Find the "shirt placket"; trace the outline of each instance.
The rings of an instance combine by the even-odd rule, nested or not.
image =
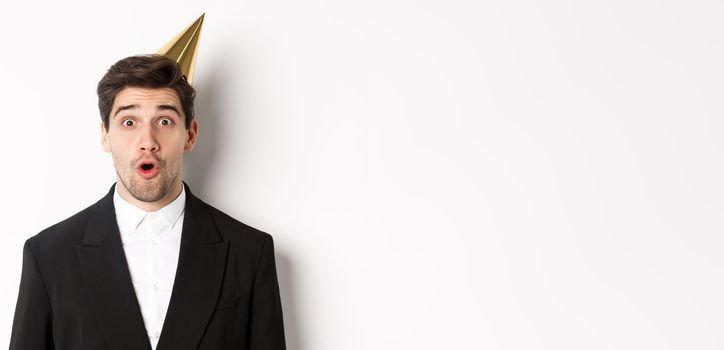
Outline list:
[[[148,276],[150,276],[150,308],[153,313],[152,317],[153,321],[149,328],[149,336],[152,340],[154,350],[161,334],[160,309],[159,295],[160,289],[160,271],[161,249],[160,251],[161,235],[165,226],[161,217],[155,212],[147,214],[149,219],[147,236],[148,242],[147,257],[148,265]]]

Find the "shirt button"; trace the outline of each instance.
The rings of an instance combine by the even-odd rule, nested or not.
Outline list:
[[[154,284],[153,287],[154,292],[158,292],[159,288],[158,285]]]
[[[157,340],[160,336],[160,332],[156,331],[155,333],[154,331],[154,336]]]

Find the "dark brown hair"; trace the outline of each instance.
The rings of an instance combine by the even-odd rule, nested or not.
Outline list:
[[[127,87],[154,88],[170,88],[176,92],[180,100],[185,118],[185,125],[188,130],[194,117],[194,106],[195,90],[186,80],[176,62],[164,56],[158,55],[141,55],[132,56],[122,59],[111,66],[107,72],[99,82],[97,89],[98,101],[101,118],[107,131],[110,114],[117,94]]]

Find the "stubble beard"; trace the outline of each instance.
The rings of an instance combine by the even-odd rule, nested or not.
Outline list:
[[[130,167],[129,171],[125,177],[116,169],[117,176],[128,191],[135,199],[144,202],[156,202],[161,200],[168,194],[179,174],[178,171],[169,173],[165,161],[159,159],[158,164],[160,170],[156,177],[148,180],[136,177],[135,168]]]

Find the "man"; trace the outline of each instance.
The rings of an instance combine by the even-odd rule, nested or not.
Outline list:
[[[186,80],[177,63],[163,55],[127,57],[114,64],[99,82],[98,91],[103,149],[112,155],[118,179],[105,197],[84,210],[28,239],[24,245],[22,274],[9,349],[26,350],[54,349],[58,350],[211,349],[285,350],[282,314],[271,236],[237,221],[195,197],[181,180],[183,154],[193,149],[199,130],[193,108],[195,90]]]

